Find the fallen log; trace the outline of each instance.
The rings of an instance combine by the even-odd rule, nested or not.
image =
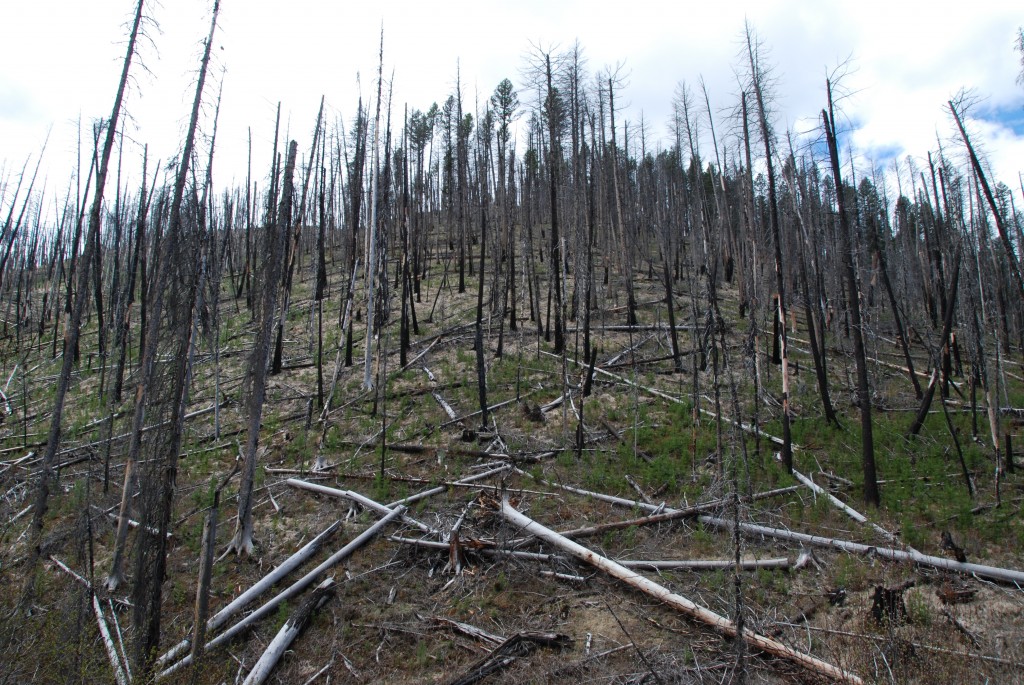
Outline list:
[[[599,555],[536,522],[513,508],[504,500],[500,509],[503,517],[524,532],[532,534],[578,559],[599,569],[658,600],[711,627],[727,637],[737,637],[738,631],[735,623],[706,608],[697,605],[685,597],[671,592],[664,587],[609,559]],[[856,675],[809,655],[795,650],[771,638],[743,629],[741,637],[750,645],[767,653],[787,659],[818,674],[848,683],[862,684],[862,680]]]
[[[108,628],[103,611],[96,594],[92,591],[92,605],[97,621],[98,626],[114,675],[115,680],[118,685],[127,685],[131,682],[123,667],[116,647]]]
[[[728,505],[729,501],[725,499],[718,499],[706,503],[695,505],[681,509],[673,509],[649,516],[563,531],[558,531],[562,535],[569,538],[578,538],[602,534],[609,531],[642,525],[647,525],[671,521],[682,518],[695,517],[706,511]],[[799,486],[789,486],[756,494],[751,499],[755,500],[791,492]],[[577,489],[571,491],[581,494],[585,492]],[[601,493],[587,493],[591,495],[598,495]]]
[[[474,639],[489,645],[493,648],[501,644],[504,640],[504,638],[473,625],[450,619],[438,616],[433,616],[428,619],[434,623],[435,627],[442,629],[447,629]]]
[[[1024,585],[1024,571],[995,567],[972,563],[965,563],[915,552],[863,544],[747,523],[699,514],[698,520],[707,525],[731,531],[736,527],[747,536],[755,538],[770,537],[792,541],[814,546],[831,548],[858,554],[875,554],[880,557],[895,561],[904,561],[963,574],[974,575],[1017,585]],[[550,483],[545,483],[565,490],[592,497],[622,506],[641,509],[652,512],[668,514],[678,513],[685,510],[670,509],[641,502]],[[527,472],[518,472],[530,476]]]
[[[730,570],[736,567],[736,560],[725,559],[721,560],[616,560],[617,563],[627,568],[650,570]],[[741,570],[772,569],[787,569],[793,566],[794,562],[785,556],[780,558],[743,560],[739,563]]]
[[[341,526],[340,520],[333,523],[274,569],[210,618],[206,624],[206,632],[211,633],[219,629],[230,618],[264,592],[320,551],[323,545]],[[159,669],[175,659],[191,646],[191,640],[186,638],[174,646],[157,659],[156,665]]]
[[[565,561],[564,557],[550,554],[498,548],[482,541],[470,539],[464,539],[459,542],[463,549],[471,552],[488,556],[514,558],[532,561],[546,562]],[[430,549],[447,551],[451,548],[449,543],[430,540],[424,540],[395,536],[388,536],[389,541]]]
[[[386,505],[388,507],[393,507],[399,505],[408,505],[415,502],[432,496],[438,494],[447,490],[447,486],[443,485],[414,494]],[[475,482],[506,471],[511,467],[507,463],[495,468],[463,478],[456,482],[461,485]]]
[[[942,647],[916,642],[908,642],[907,644],[914,649],[921,649],[933,652],[961,658],[968,660],[980,660],[1013,667],[1019,670],[1024,669],[1024,661],[1020,661],[983,654],[968,652],[962,652]],[[865,640],[878,643],[882,643],[893,640],[888,634],[883,636],[858,633],[809,625],[799,626],[794,624],[782,623],[786,627],[798,628],[806,631],[837,635]]]
[[[804,544],[835,549],[858,554],[873,554],[889,560],[911,562],[918,565],[931,567],[953,572],[979,576],[998,581],[1024,586],[1024,572],[1016,570],[971,563],[964,563],[945,558],[926,555],[916,552],[869,545],[752,524],[703,515],[698,518],[702,523],[731,531],[736,527],[747,536],[758,538],[769,537],[798,542]]]
[[[447,685],[472,685],[483,679],[490,674],[508,666],[518,657],[528,654],[539,645],[551,648],[563,648],[571,645],[573,641],[570,637],[556,633],[544,633],[529,631],[523,631],[512,636],[503,641],[487,655],[470,666],[464,674],[448,681]]]
[[[917,551],[902,542],[897,536],[866,518],[863,514],[851,508],[833,495],[814,483],[812,479],[793,469],[792,475],[816,494],[825,498],[834,506],[859,523],[867,525],[894,544],[903,546],[912,551]]]
[[[315,581],[328,569],[336,565],[348,557],[377,534],[387,524],[404,513],[405,507],[399,506],[364,531],[330,557],[290,586],[265,603],[259,608],[206,644],[204,651],[208,651],[229,641],[256,622],[272,612],[283,602],[299,594]],[[193,659],[188,655],[182,659],[159,673],[157,679],[164,678],[191,664]]]
[[[437,392],[434,390],[431,394],[448,416],[451,422],[456,422],[459,420],[458,415],[448,402]]]
[[[386,514],[393,510],[352,490],[342,490],[298,479],[291,478],[284,482],[290,486],[333,497],[347,499],[371,510]],[[440,532],[413,518],[403,514],[401,521],[414,527],[425,533],[440,536]]]
[[[315,612],[319,610],[335,593],[335,584],[333,578],[328,578],[317,586],[313,592],[292,614],[272,640],[244,681],[242,685],[262,685],[290,645],[304,629]]]

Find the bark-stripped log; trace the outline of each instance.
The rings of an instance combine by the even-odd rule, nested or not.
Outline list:
[[[1015,570],[970,563],[963,563],[940,557],[926,555],[916,552],[869,545],[763,526],[707,516],[700,516],[699,520],[705,524],[731,531],[737,524],[740,532],[752,537],[769,537],[798,542],[809,545],[831,548],[857,554],[874,554],[880,557],[895,561],[904,561],[949,571],[984,577],[993,580],[1020,585],[1024,583],[1024,572]]]
[[[224,644],[248,628],[254,623],[272,612],[283,602],[299,594],[315,581],[328,569],[336,565],[348,557],[377,534],[386,525],[405,511],[405,507],[398,507],[364,531],[330,557],[293,584],[284,590],[233,626],[206,644],[205,650],[209,650]],[[156,679],[162,679],[193,663],[190,655],[186,657],[159,673]]]
[[[718,632],[729,637],[737,637],[736,623],[683,597],[611,560],[599,555],[534,521],[513,508],[505,500],[501,508],[502,516],[525,532],[533,535],[616,578],[695,619],[710,626]],[[863,683],[858,676],[807,654],[795,650],[775,640],[744,629],[741,636],[747,643],[767,653],[787,659],[816,673],[847,683]]]
[[[792,473],[794,477],[810,489],[817,495],[825,497],[834,506],[842,511],[852,519],[862,524],[867,525],[894,544],[905,546],[908,550],[915,551],[912,547],[906,545],[895,535],[878,525],[870,521],[861,513],[853,509],[831,494],[813,482],[812,479],[794,469]]]
[[[206,631],[212,633],[225,624],[229,619],[253,600],[301,565],[318,552],[326,541],[337,531],[341,524],[339,519],[297,551],[277,567],[223,608],[207,621]],[[191,646],[190,639],[184,639],[156,660],[157,667],[162,667],[175,659]]]
[[[95,593],[92,593],[92,603],[98,626],[114,675],[117,685],[128,685],[130,681],[123,667],[116,647],[108,628],[102,607]]]
[[[315,612],[331,599],[335,591],[335,584],[333,578],[328,578],[317,586],[313,592],[295,611],[280,629],[244,681],[242,685],[262,685],[267,679],[272,671],[291,644],[304,629]]]
[[[733,570],[736,566],[736,561],[732,559],[722,559],[720,560],[615,560],[619,565],[631,569],[658,570]],[[787,569],[795,565],[794,561],[786,557],[779,558],[742,560],[739,567],[743,570],[770,569]]]

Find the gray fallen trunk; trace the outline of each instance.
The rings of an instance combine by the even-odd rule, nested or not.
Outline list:
[[[700,515],[699,520],[704,524],[731,531],[737,525],[741,533],[751,537],[768,537],[799,542],[804,544],[841,550],[857,554],[874,554],[882,558],[898,561],[903,561],[959,573],[970,574],[1002,582],[1018,585],[1024,585],[1024,572],[1016,570],[971,563],[963,563],[950,559],[922,554],[918,552],[875,546],[746,523],[737,523],[732,520]]]
[[[219,611],[206,622],[206,632],[211,633],[223,626],[229,619],[253,600],[304,563],[321,549],[323,545],[341,526],[341,521],[336,521],[256,583]],[[191,640],[185,638],[157,659],[156,666],[160,668],[173,661],[191,646]]]
[[[637,573],[570,540],[519,512],[504,501],[501,507],[501,515],[524,532],[534,535],[573,556],[599,569],[654,598],[709,626],[728,637],[735,637],[739,634],[734,622],[675,593]],[[807,654],[793,649],[771,638],[743,629],[742,638],[750,645],[772,655],[787,659],[811,671],[842,682],[859,684],[863,682],[858,676]]]
[[[206,644],[205,650],[209,650],[224,644],[272,612],[283,602],[299,594],[315,581],[328,569],[338,564],[375,536],[387,524],[404,513],[406,507],[398,506],[330,557],[293,584],[265,603],[258,609]],[[160,672],[156,678],[162,679],[191,664],[193,659],[189,655]]]
[[[311,595],[297,608],[277,633],[244,681],[242,685],[262,685],[291,644],[305,628],[314,613],[330,600],[335,591],[335,584],[333,578],[328,578],[318,585]]]
[[[130,681],[123,667],[114,642],[108,628],[102,608],[95,593],[92,593],[92,603],[98,626],[114,675],[117,685],[129,685]]]
[[[915,551],[907,551],[852,542],[747,523],[736,524],[733,520],[701,515],[697,519],[707,525],[730,531],[737,525],[741,533],[754,538],[769,537],[793,541],[812,546],[831,548],[858,554],[871,553],[890,560],[911,562],[920,565],[961,573],[969,574],[1015,585],[1024,585],[1024,571],[971,563],[964,563],[945,558],[922,554]],[[549,483],[568,491],[587,496],[594,497],[613,504],[663,514],[671,514],[683,511],[588,491],[561,485]]]
[[[794,469],[792,475],[816,494],[825,497],[830,503],[855,521],[870,527],[892,543],[898,545],[902,545],[912,552],[917,552],[912,548],[901,541],[897,536],[875,523],[868,520],[866,516],[855,510],[819,486],[809,477]]]
[[[621,566],[632,569],[657,570],[730,570],[736,567],[735,560],[724,559],[720,560],[615,560]],[[740,562],[740,568],[744,570],[767,569],[788,569],[796,564],[791,559],[784,557],[779,558],[744,560]]]

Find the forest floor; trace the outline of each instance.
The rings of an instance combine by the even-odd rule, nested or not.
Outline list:
[[[640,326],[625,331],[624,293],[605,293],[592,322],[599,370],[590,397],[584,397],[582,318],[568,321],[566,357],[554,356],[521,302],[518,332],[505,331],[504,355],[496,359],[499,317],[485,321],[489,423],[481,426],[474,347],[475,282],[461,295],[446,287],[439,299],[437,273],[425,284],[407,369],[399,369],[397,312],[381,337],[384,382],[374,391],[362,390],[361,321],[356,322],[356,364],[341,369],[332,412],[318,421],[315,320],[309,278],[296,285],[285,333],[285,370],[270,378],[261,442],[268,448],[257,474],[256,553],[248,558],[225,556],[213,566],[212,614],[337,520],[344,521],[320,554],[277,586],[283,588],[375,522],[380,515],[288,483],[295,479],[359,493],[386,504],[502,466],[500,473],[410,503],[409,516],[444,535],[434,538],[396,521],[331,571],[338,590],[296,641],[269,681],[284,683],[425,683],[483,682],[703,683],[708,682],[820,682],[821,676],[733,640],[528,534],[500,516],[501,500],[551,529],[562,531],[646,516],[644,506],[611,504],[579,490],[680,509],[706,503],[711,516],[952,559],[944,538],[961,547],[969,563],[1024,569],[1024,467],[998,481],[983,407],[973,422],[965,374],[946,402],[977,494],[971,498],[938,398],[920,436],[904,437],[917,406],[895,345],[880,332],[868,338],[882,507],[864,508],[853,362],[838,322],[828,336],[830,377],[841,429],[824,422],[802,320],[791,330],[794,467],[896,538],[854,520],[782,469],[775,444],[729,424],[738,404],[744,423],[752,422],[755,372],[748,346],[748,320],[737,318],[735,291],[722,290],[726,348],[702,369],[694,364],[695,330],[689,295],[680,285],[682,372],[673,371],[661,280],[643,275],[636,281]],[[741,613],[746,627],[874,682],[1024,682],[1024,590],[986,578],[890,560],[878,552],[852,553],[720,528],[694,515],[577,538],[586,548],[609,559],[680,561],[782,559],[789,568],[742,570],[737,588],[733,566],[708,570],[636,571],[665,588],[731,620]],[[114,531],[106,512],[120,501],[124,440],[114,442],[107,486],[103,486],[109,403],[97,399],[101,372],[92,323],[66,415],[59,487],[47,521],[47,558],[32,616],[16,615],[35,466],[48,423],[55,373],[49,335],[31,349],[16,349],[12,331],[2,343],[2,384],[9,404],[0,408],[0,609],[1,682],[96,682],[112,680],[87,592],[55,563],[59,560],[99,587],[109,567]],[[188,421],[179,473],[162,633],[167,648],[190,634],[203,526],[214,488],[234,467],[246,420],[241,385],[253,339],[244,300],[221,302],[219,436],[210,410]],[[239,683],[301,600],[293,599],[228,645],[163,682]],[[757,340],[764,394],[757,412],[765,434],[780,435],[780,370],[769,361],[770,334]],[[189,412],[213,407],[215,371],[209,344],[198,348]],[[324,377],[328,385],[333,372],[341,294],[335,289],[325,306]],[[1020,354],[1004,359],[1010,415],[1024,408]],[[217,556],[234,533],[234,482],[222,500]],[[526,631],[558,634],[557,644],[520,643],[491,655],[499,642]],[[877,593],[891,589],[899,599],[880,622],[871,615]],[[115,437],[129,430],[132,392],[113,421]],[[106,606],[126,632],[131,614],[118,604],[123,590]],[[437,549],[414,545],[411,538],[444,543]],[[544,559],[515,557],[512,552],[544,553]]]

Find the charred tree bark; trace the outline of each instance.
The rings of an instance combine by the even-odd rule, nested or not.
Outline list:
[[[553,79],[550,55],[545,54],[545,74],[547,90],[547,110],[549,145],[549,185],[551,232],[550,264],[555,303],[554,340],[554,354],[561,354],[565,348],[562,316],[561,263],[561,249],[559,239],[558,204],[558,171],[561,159],[558,130],[559,124],[559,105],[556,91],[553,86]]]
[[[131,64],[142,25],[144,0],[138,0],[121,75],[111,114],[106,124],[106,133],[97,171],[97,182],[89,217],[89,227],[72,310],[65,337],[65,353],[58,378],[46,449],[41,462],[34,504],[30,536],[30,548],[23,607],[29,608],[35,589],[35,574],[41,555],[42,534],[45,516],[48,507],[51,481],[54,476],[54,462],[60,445],[62,416],[74,360],[73,350],[77,348],[82,318],[87,297],[91,262],[97,250],[104,188],[110,157],[113,149]]]
[[[948,104],[969,154],[972,166],[981,185],[986,200],[993,215],[997,230],[1018,291],[1019,302],[1024,302],[1024,278],[1022,278],[1020,266],[1009,238],[1003,217],[997,205],[991,189],[976,153],[962,122],[961,117],[953,102],[949,100]]]
[[[785,285],[781,244],[781,232],[779,228],[779,217],[774,166],[772,158],[771,137],[764,98],[761,69],[755,53],[752,31],[748,27],[747,38],[748,55],[762,138],[765,149],[768,186],[769,216],[774,248],[774,262],[776,275],[778,338],[781,365],[782,399],[782,423],[783,443],[781,453],[783,464],[787,472],[791,472],[793,467],[790,405],[789,394]]]
[[[228,547],[237,554],[244,556],[251,555],[253,548],[253,524],[252,515],[255,472],[258,458],[259,435],[265,398],[269,356],[283,262],[284,244],[291,221],[294,189],[293,180],[297,143],[293,140],[289,145],[285,166],[281,202],[276,226],[268,228],[265,234],[264,247],[266,270],[261,286],[259,328],[250,361],[250,371],[252,382],[248,404],[249,417],[243,467],[239,490],[239,504],[235,535]]]
[[[942,330],[940,359],[935,360],[935,366],[929,383],[925,391],[915,418],[908,431],[908,435],[917,435],[922,427],[927,416],[934,393],[939,381],[943,362],[942,358],[949,354],[949,339],[952,328],[961,262],[961,255],[958,250],[954,265],[954,271],[947,301],[948,305]]]
[[[144,384],[152,379],[152,368],[156,361],[157,335],[160,325],[164,293],[168,290],[176,300],[178,319],[173,334],[170,369],[171,391],[171,414],[165,434],[158,442],[156,459],[151,466],[152,482],[147,486],[156,492],[155,502],[142,519],[142,537],[136,547],[136,575],[132,595],[134,603],[133,622],[136,631],[135,654],[140,679],[149,679],[160,640],[163,583],[166,575],[167,533],[170,527],[177,471],[188,392],[195,298],[200,274],[194,262],[200,237],[194,234],[192,246],[185,240],[182,213],[185,187],[192,158],[200,110],[221,0],[215,0],[185,140],[175,182],[167,237],[164,241],[162,275],[154,303],[151,337],[147,343],[149,373],[144,375]],[[169,277],[176,269],[190,278],[181,293],[177,289],[181,284],[171,284]],[[136,432],[141,433],[142,413],[136,411],[132,443],[138,444]],[[145,396],[150,390],[141,386],[139,395]],[[121,516],[120,527],[126,524],[128,516]],[[193,254],[186,252],[191,246]],[[122,499],[122,512],[126,505]]]
[[[485,260],[487,244],[487,232],[486,161],[480,165],[482,171],[480,176],[481,196],[481,220],[480,257],[474,343],[476,360],[478,395],[481,412],[481,428],[486,429],[489,417],[488,413],[486,379],[486,370],[484,350],[483,323],[485,268]]]
[[[840,228],[841,250],[848,308],[850,314],[857,376],[858,400],[861,415],[862,465],[864,480],[864,496],[866,504],[876,507],[880,505],[880,494],[877,479],[874,452],[871,410],[871,400],[861,316],[860,295],[848,216],[845,204],[845,191],[842,182],[830,82],[827,81],[828,109],[822,111],[827,143],[829,148],[832,172],[835,182]]]

